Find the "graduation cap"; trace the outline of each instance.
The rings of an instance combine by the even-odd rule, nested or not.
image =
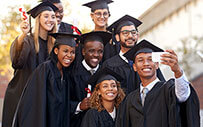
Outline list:
[[[116,21],[108,27],[107,28],[108,31],[116,33],[116,34],[120,32],[120,31],[123,26],[127,26],[134,25],[136,28],[142,24],[142,22],[135,18],[131,16],[127,15],[126,15],[122,17]]]
[[[39,4],[27,12],[29,14],[34,18],[35,18],[42,12],[47,10],[50,11],[55,11],[59,9],[50,2],[48,1],[45,2],[43,2]]]
[[[91,8],[92,13],[93,12],[98,9],[108,9],[108,4],[112,3],[114,1],[110,0],[97,0],[93,1],[82,5],[90,8]]]
[[[44,2],[48,1],[52,3],[61,3],[61,1],[59,0],[39,0],[39,2]]]
[[[62,45],[60,44],[64,45],[68,45],[72,47],[75,47],[76,46],[76,42],[75,38],[77,38],[78,40],[79,36],[77,35],[76,35],[64,32],[60,32],[62,33],[52,33],[48,34],[50,35],[56,39],[55,42],[54,47],[58,46],[56,45]]]
[[[104,44],[102,45],[106,45],[106,43],[108,43],[112,37],[112,34],[108,32],[100,31],[92,31],[94,32],[85,33],[87,34],[82,34],[81,37],[80,43],[84,44],[85,43],[91,41],[98,41],[102,43]]]
[[[134,61],[134,59],[136,56],[137,55],[140,53],[145,53],[160,52],[164,52],[164,50],[156,46],[144,39],[145,40],[143,40],[132,48],[130,50],[124,54],[125,57],[130,60]]]
[[[93,75],[89,78],[88,83],[88,84],[92,84],[90,85],[94,86],[99,83],[100,83],[105,80],[113,80],[121,82],[123,79],[123,77],[109,68],[105,67],[106,68],[103,68],[99,70]]]

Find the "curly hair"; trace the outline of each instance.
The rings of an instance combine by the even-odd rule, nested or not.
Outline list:
[[[102,104],[101,94],[100,96],[98,93],[99,87],[101,83],[98,83],[95,87],[93,92],[90,98],[90,108],[93,108],[99,111],[100,113],[102,110],[106,110],[105,109]],[[125,97],[125,93],[124,92],[120,86],[120,82],[116,81],[118,92],[118,93],[115,99],[115,104],[114,104],[117,109],[124,98]]]

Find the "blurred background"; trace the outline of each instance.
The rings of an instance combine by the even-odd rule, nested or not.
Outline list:
[[[198,94],[200,102],[200,106],[203,111],[203,108],[203,38],[203,0],[141,0],[113,0],[115,2],[109,5],[111,16],[109,19],[109,25],[118,19],[126,14],[128,14],[142,21],[144,23],[139,27],[140,39],[138,40],[146,39],[164,49],[172,49],[176,51],[179,57],[179,61],[187,76],[190,81],[196,90]],[[20,33],[20,29],[19,27],[21,15],[18,10],[21,6],[27,10],[37,5],[37,0],[31,0],[27,1],[23,0],[19,0],[15,1],[11,0],[7,0],[5,1],[1,1],[0,10],[1,10],[0,17],[0,127],[1,127],[2,111],[4,95],[8,84],[13,75],[13,70],[11,66],[10,58],[9,53],[10,46],[12,42]],[[90,17],[90,9],[80,5],[93,0],[61,0],[64,6],[64,12],[65,14],[63,20],[65,22],[70,23],[76,26],[84,33],[88,32],[92,30],[94,26],[92,21]],[[161,70],[167,80],[173,76],[169,68],[163,65],[160,65]],[[202,116],[200,121],[203,121]],[[203,113],[201,110],[201,116]]]

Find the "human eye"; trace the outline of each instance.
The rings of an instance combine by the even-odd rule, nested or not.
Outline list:
[[[118,87],[117,86],[116,83],[113,83],[112,86],[114,88]]]
[[[75,51],[71,51],[71,55],[75,55]]]
[[[103,50],[99,50],[98,53],[98,54],[102,54],[103,52]]]
[[[136,30],[132,30],[131,32],[133,35],[137,35],[138,32]]]
[[[123,32],[122,30],[122,34],[126,36],[130,33],[129,32],[128,30],[124,30]]]
[[[101,16],[101,13],[100,12],[96,12],[95,15],[99,17]]]
[[[103,84],[103,88],[107,88],[109,86],[107,84]]]
[[[89,51],[88,49],[88,53],[93,54],[94,53],[94,49],[90,49]]]

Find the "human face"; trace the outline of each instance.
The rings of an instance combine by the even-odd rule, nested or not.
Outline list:
[[[129,25],[131,26],[123,26],[120,31],[119,36],[120,37],[116,37],[120,40],[117,41],[120,41],[121,47],[130,48],[131,48],[137,43],[138,39],[138,34],[132,34],[132,32],[128,32],[130,33],[126,35],[123,31],[137,31],[134,25]],[[118,34],[116,35],[118,36]]]
[[[91,68],[95,68],[99,63],[102,59],[103,55],[103,52],[104,48],[103,43],[102,43],[98,41],[89,41],[91,42],[86,42],[82,51],[84,58],[86,62]]]
[[[46,31],[51,31],[56,23],[56,17],[54,12],[52,11],[43,11],[40,15],[39,19],[40,23],[40,28]]]
[[[99,9],[95,10],[95,11],[91,13],[91,17],[96,27],[103,28],[101,27],[106,27],[108,22],[109,15],[109,11],[106,9]]]
[[[100,93],[101,97],[103,103],[108,102],[114,102],[116,97],[117,97],[118,93],[118,90],[117,85],[115,80],[106,80],[102,81],[99,87],[98,93],[99,95]]]
[[[55,13],[57,21],[58,26],[61,22],[63,18],[64,14],[63,6],[62,3],[54,3],[54,4],[58,9]]]
[[[58,63],[57,64],[59,68],[66,67],[70,66],[70,65],[73,61],[75,58],[75,47],[71,47],[67,45],[59,45],[58,48],[55,48],[54,51],[57,56],[58,60]]]
[[[133,65],[135,72],[136,70],[139,75],[141,79],[152,79],[156,78],[156,69],[158,69],[158,63],[152,61],[152,53],[139,53],[135,58],[134,65]]]

